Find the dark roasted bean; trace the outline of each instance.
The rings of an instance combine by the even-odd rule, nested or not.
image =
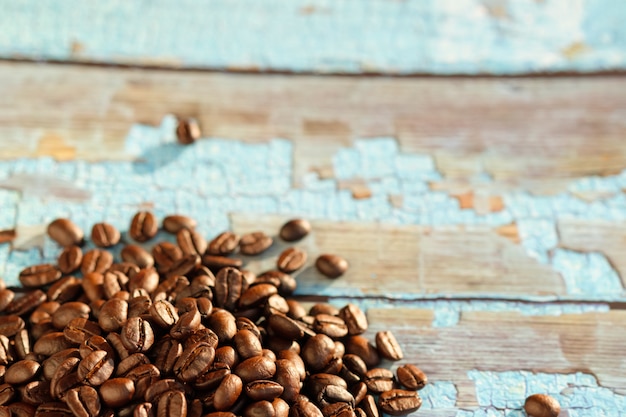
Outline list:
[[[278,290],[276,286],[269,284],[262,283],[253,286],[245,290],[240,296],[238,300],[239,307],[243,309],[247,308],[256,307],[265,302],[268,298],[277,293]],[[226,268],[219,272],[218,276],[225,270],[228,268]],[[242,281],[242,287],[244,286],[243,279]],[[216,287],[216,293],[217,291],[217,285]]]
[[[313,330],[319,333],[324,334],[332,338],[340,338],[348,334],[348,329],[344,321],[339,317],[333,315],[323,314],[317,314],[313,323]]]
[[[348,333],[351,335],[356,335],[364,333],[368,327],[368,322],[365,313],[357,306],[353,304],[348,304],[340,310],[339,315],[344,321],[348,328]]]
[[[185,350],[178,360],[176,362],[173,369],[178,378],[185,382],[195,381],[204,370],[213,362],[215,354],[214,348],[204,342],[200,342]]]
[[[47,233],[49,237],[63,247],[74,245],[82,245],[84,241],[84,233],[78,226],[68,219],[61,218],[53,221],[47,226]]]
[[[71,342],[79,344],[93,336],[101,334],[101,328],[95,323],[84,318],[78,317],[79,318],[72,319],[63,330],[64,337]]]
[[[199,232],[185,228],[183,228],[177,233],[176,237],[177,243],[184,255],[188,255],[192,254],[203,255],[207,248],[207,242],[203,236]]]
[[[154,237],[158,230],[158,224],[154,215],[150,212],[145,211],[141,211],[136,213],[131,222],[129,230],[129,234],[131,238],[139,242],[144,242]]]
[[[136,367],[125,374],[124,377],[131,379],[133,381],[135,388],[135,398],[143,398],[148,388],[157,381],[159,380],[160,372],[156,366],[152,364],[144,364]]]
[[[102,222],[93,225],[91,233],[91,239],[95,245],[103,248],[107,248],[116,245],[120,240],[121,235],[117,228],[108,223]]]
[[[245,359],[255,356],[261,355],[262,350],[262,346],[261,342],[257,336],[250,330],[246,329],[242,329],[237,331],[233,338],[233,343],[238,353],[240,358]]]
[[[276,371],[276,366],[274,361],[264,356],[255,356],[247,359],[243,361],[234,369],[234,373],[240,377],[246,383],[256,380],[267,379],[272,379]]]
[[[55,265],[49,264],[40,264],[23,269],[19,275],[19,280],[24,287],[41,287],[53,283],[62,277],[62,273]]]
[[[7,369],[4,376],[4,382],[10,384],[16,385],[20,385],[25,383],[31,380],[39,371],[41,366],[38,362],[30,360],[23,360],[16,362]]]
[[[393,372],[387,369],[383,368],[373,368],[368,371],[365,376],[364,380],[369,390],[375,393],[380,393],[391,390],[393,388],[394,378]]]
[[[131,353],[148,351],[154,343],[154,335],[153,330],[149,322],[139,317],[131,317],[126,322],[122,328],[120,335],[121,340],[125,348]]]
[[[176,391],[185,392],[185,386],[176,380],[174,379],[161,379],[149,387],[146,392],[144,396],[145,401],[152,403],[157,402],[159,397],[163,394],[169,391]]]
[[[243,384],[241,378],[234,374],[229,374],[224,377],[216,390],[214,398],[214,406],[217,411],[225,411],[231,408],[239,398],[243,388]]]
[[[314,371],[320,371],[328,366],[334,359],[335,344],[331,338],[321,333],[310,338],[303,347],[302,352],[302,357],[306,365]]]
[[[227,255],[233,252],[237,247],[239,243],[239,236],[229,231],[227,231],[220,234],[210,241],[207,248],[207,254],[214,255]]]
[[[422,400],[415,391],[408,391],[396,389],[393,389],[382,393],[379,397],[378,402],[379,407],[386,413],[393,416],[407,414],[417,410],[422,405]]]
[[[356,417],[356,415],[353,407],[351,404],[343,402],[339,402],[335,403],[329,403],[322,406],[322,414],[326,417]]]
[[[349,337],[345,344],[346,349],[346,353],[353,354],[357,355],[364,361],[368,368],[376,367],[380,362],[380,357],[376,349],[365,337],[358,335]]]
[[[275,411],[271,402],[263,400],[251,403],[244,409],[243,413],[243,417],[275,417]]]
[[[101,350],[97,350],[86,356],[80,363],[78,367],[78,376],[83,382],[92,386],[98,386],[105,382],[113,374],[114,368],[114,362],[112,357],[105,351]]]
[[[241,268],[243,265],[243,260],[236,258],[231,258],[223,256],[211,255],[205,254],[202,258],[202,263],[212,271],[217,272],[223,268],[228,267],[237,268]]]
[[[128,317],[128,303],[124,300],[116,298],[112,298],[104,303],[101,308],[98,317],[98,325],[106,332],[113,332],[118,331],[126,321]]]
[[[36,341],[33,347],[33,351],[34,353],[46,356],[50,356],[58,352],[76,345],[66,339],[63,332],[52,332],[43,336]]]
[[[9,337],[13,336],[25,327],[25,323],[23,319],[16,315],[10,315],[6,316],[0,316],[0,334]]]
[[[187,118],[183,119],[179,119],[176,130],[176,134],[178,143],[185,145],[189,145],[200,139],[201,135],[201,130],[198,121],[194,118]]]
[[[234,309],[244,290],[242,273],[237,269],[228,267],[220,270],[216,276],[215,291],[213,301],[216,306],[230,309]]]
[[[153,247],[152,251],[152,255],[156,263],[161,269],[165,270],[169,268],[172,264],[178,260],[183,256],[182,252],[178,246],[169,242],[160,242]]]
[[[93,250],[86,252],[83,257],[81,264],[81,272],[85,275],[95,272],[101,274],[110,268],[113,263],[113,257],[111,253],[105,250],[99,249],[93,249]]]
[[[246,384],[245,389],[246,395],[250,398],[255,401],[266,400],[270,401],[282,395],[284,388],[280,383],[274,381],[268,380],[255,380],[257,381],[252,381]]]
[[[62,330],[71,321],[75,318],[83,318],[87,319],[89,316],[91,311],[90,307],[86,304],[81,302],[73,301],[75,302],[68,302],[61,305],[52,315],[52,323],[57,329]]]
[[[166,275],[169,279],[171,277],[185,275],[192,271],[200,265],[201,259],[199,255],[195,254],[184,255],[184,256],[176,261],[167,268]]]
[[[77,417],[97,417],[100,413],[101,406],[98,392],[93,388],[89,386],[80,386],[82,387],[70,390],[65,397],[65,401],[67,405]]]
[[[131,263],[136,265],[140,268],[148,268],[153,266],[155,261],[152,254],[151,254],[139,245],[132,244],[128,244],[121,249],[120,255],[123,261]]]
[[[410,364],[406,364],[399,367],[396,371],[398,382],[408,389],[411,390],[419,390],[423,388],[427,383],[427,376],[419,368],[414,365]]]
[[[328,254],[324,254],[319,256],[316,260],[315,265],[318,271],[324,275],[330,278],[337,278],[342,275],[347,271],[349,265],[346,260],[336,255]]]
[[[401,348],[392,332],[388,330],[384,331],[377,332],[375,337],[376,345],[379,354],[384,358],[396,361],[403,359],[403,353]]]
[[[298,248],[293,247],[285,250],[280,254],[277,260],[277,268],[281,271],[287,273],[291,273],[296,271],[300,269],[305,265],[307,258],[307,253]]]
[[[64,248],[64,249],[58,257],[57,260],[57,264],[60,271],[65,274],[69,274],[78,270],[82,262],[83,253],[80,247],[75,245],[71,245]]]
[[[201,323],[201,317],[199,312],[195,309],[180,316],[179,320],[172,326],[170,330],[170,334],[173,338],[178,339],[183,339],[190,335],[193,332],[198,329]]]
[[[132,380],[125,378],[114,378],[103,383],[99,390],[103,402],[110,407],[120,407],[130,402],[134,396],[135,388]]]
[[[258,231],[246,234],[242,236],[239,242],[240,252],[245,255],[250,255],[252,256],[261,254],[265,251],[271,246],[273,242],[272,238],[267,235],[263,232]]]
[[[36,380],[28,383],[24,385],[19,388],[20,394],[22,401],[35,406],[47,402],[52,401],[53,399],[50,392],[50,382],[43,380]]]
[[[287,242],[291,242],[299,240],[305,237],[309,233],[311,229],[311,225],[307,220],[301,219],[292,219],[284,224],[280,229],[279,234],[280,238]]]

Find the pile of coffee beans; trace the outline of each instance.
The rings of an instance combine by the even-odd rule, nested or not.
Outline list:
[[[381,360],[402,360],[403,351],[391,331],[379,331],[372,342],[362,335],[369,328],[365,313],[353,303],[339,309],[323,302],[308,308],[291,295],[297,286],[292,273],[306,265],[307,253],[294,246],[279,254],[275,269],[257,275],[245,269],[242,256],[260,255],[274,244],[273,238],[260,231],[240,236],[228,230],[207,241],[196,229],[195,220],[181,215],[167,216],[160,224],[151,212],[143,211],[134,215],[128,230],[128,241],[115,256],[112,248],[121,243],[122,233],[108,223],[97,223],[90,232],[95,249],[86,250],[84,232],[67,218],[50,222],[47,234],[64,248],[55,264],[32,265],[18,275],[23,289],[0,288],[0,416],[48,416],[223,417],[332,417],[400,415],[417,410],[422,403],[417,391],[428,382],[420,368],[408,364],[398,367],[395,373],[381,365]],[[314,261],[319,272],[335,279],[348,270],[347,260],[333,254],[323,254]],[[310,231],[310,223],[299,218],[284,224],[277,237],[289,243],[304,238]],[[152,244],[159,229],[176,236]]]

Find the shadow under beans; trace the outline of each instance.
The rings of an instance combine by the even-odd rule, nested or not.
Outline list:
[[[176,143],[167,143],[148,148],[139,156],[137,160],[133,162],[133,169],[135,173],[141,175],[154,173],[156,171],[169,165],[178,159],[184,150],[184,147]]]

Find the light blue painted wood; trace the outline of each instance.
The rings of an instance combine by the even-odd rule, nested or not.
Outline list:
[[[112,0],[105,2],[74,0],[0,0],[0,57],[59,60],[63,61],[80,60],[109,63],[132,63],[220,69],[237,68],[284,71],[358,73],[370,71],[383,73],[488,74],[514,74],[538,72],[619,70],[626,69],[626,0],[313,0],[164,0],[142,1]]]

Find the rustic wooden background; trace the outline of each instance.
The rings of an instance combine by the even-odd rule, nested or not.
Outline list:
[[[451,2],[366,1],[373,14],[353,16],[357,3],[300,2],[283,11],[276,0],[265,6],[228,2],[199,6],[161,1],[148,6],[114,2],[107,8],[68,1],[35,9],[27,2],[0,2],[0,112],[0,187],[19,191],[1,194],[2,228],[17,230],[17,240],[0,245],[6,280],[11,280],[15,264],[47,253],[42,234],[42,202],[57,210],[77,204],[67,199],[70,188],[51,188],[51,182],[36,183],[53,164],[77,162],[74,185],[107,180],[92,176],[147,156],[134,151],[143,142],[131,139],[138,124],[157,127],[168,114],[197,117],[203,127],[203,143],[239,142],[241,155],[251,155],[278,137],[290,143],[288,195],[326,186],[324,196],[343,195],[358,207],[355,215],[333,215],[334,211],[314,212],[314,232],[302,244],[312,256],[322,251],[344,254],[353,266],[345,277],[330,283],[309,267],[298,276],[301,296],[338,303],[353,301],[367,308],[372,330],[391,328],[405,347],[406,360],[422,367],[433,383],[424,396],[429,400],[416,416],[517,416],[525,395],[543,390],[559,397],[568,416],[626,415],[626,292],[626,202],[626,78],[619,73],[574,75],[570,72],[620,71],[625,67],[626,36],[621,25],[626,9],[619,1],[468,2],[456,10]],[[419,156],[436,173],[419,193],[404,190],[413,180],[397,183],[397,177],[373,178],[365,171],[349,176],[343,168],[343,156],[381,138],[392,138],[400,156]],[[214,204],[230,207],[227,222],[237,231],[260,229],[274,232],[291,211],[254,208],[265,203],[261,194],[249,198],[249,210],[234,202],[239,196],[227,192]],[[412,17],[437,34],[400,33],[391,51],[414,53],[424,47],[424,55],[405,59],[374,53],[388,46],[380,37],[387,24],[409,25]],[[454,202],[453,214],[438,222],[428,200],[436,195]],[[524,74],[567,71],[570,75],[505,77],[443,77],[439,74]],[[293,45],[276,30],[266,35],[272,54],[259,37],[275,21],[293,32]],[[461,10],[478,13],[466,40],[452,26],[466,20]],[[544,230],[525,221],[547,221],[555,242],[542,243]],[[172,34],[166,30],[200,23],[205,15],[211,25]],[[411,204],[424,204],[430,217],[409,217]],[[361,39],[363,21],[370,21],[376,36]],[[146,185],[129,179],[124,190],[138,192]],[[389,77],[392,73],[425,73],[429,76]],[[338,37],[329,36],[325,25],[337,25]],[[117,14],[126,18],[112,21],[107,34],[107,17]],[[482,56],[461,52],[485,46]],[[552,37],[538,28],[554,23]],[[589,21],[605,18],[603,31]],[[274,261],[271,257],[258,261],[258,269]],[[23,30],[36,21],[41,32]],[[581,270],[581,277],[570,278],[572,268]],[[480,36],[495,37],[486,47]],[[95,30],[84,19],[91,12]],[[571,266],[588,253],[588,262]],[[102,219],[86,214],[85,221],[94,222]],[[154,160],[157,167],[172,161]],[[456,58],[446,59],[445,48]],[[361,73],[350,76],[324,73]]]

